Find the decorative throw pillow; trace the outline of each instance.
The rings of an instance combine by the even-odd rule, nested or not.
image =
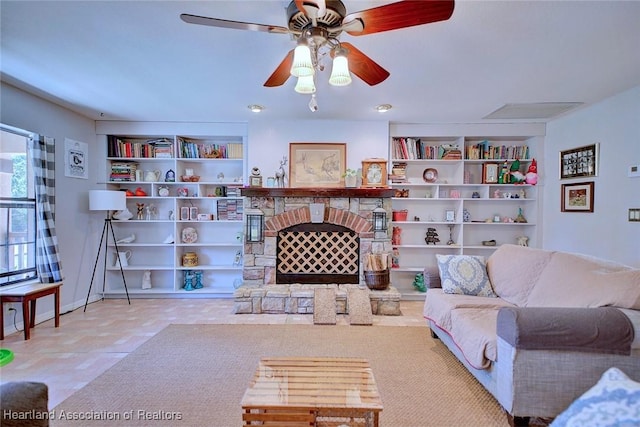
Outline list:
[[[639,426],[640,422],[640,383],[633,381],[619,369],[614,367],[608,369],[602,376],[595,386],[588,390],[576,400],[563,412],[554,419],[550,426],[555,427],[574,427],[591,425],[604,426]]]
[[[487,274],[485,260],[484,256],[457,255],[442,255],[438,254],[436,255],[442,286],[444,293],[469,295],[489,297],[497,297],[492,288]]]

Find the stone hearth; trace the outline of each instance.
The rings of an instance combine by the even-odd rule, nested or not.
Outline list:
[[[373,232],[371,222],[371,214],[380,202],[387,213],[387,220],[391,222],[391,198],[394,193],[392,189],[303,188],[242,188],[242,194],[245,198],[245,209],[258,207],[265,215],[265,237],[262,243],[245,243],[243,275],[243,284],[234,293],[236,313],[313,313],[313,301],[314,289],[319,286],[330,286],[336,288],[337,299],[336,304],[337,314],[348,314],[347,290],[349,286],[365,288],[362,260],[367,253],[391,253],[390,232]],[[358,284],[336,283],[277,283],[278,241],[279,232],[303,224],[311,224],[311,204],[324,204],[324,213],[321,223],[336,225],[355,232],[358,242]],[[369,290],[372,312],[381,315],[399,315],[400,293],[392,286],[383,291]],[[295,256],[306,257],[305,248],[302,244]],[[326,251],[331,252],[336,250],[327,246]]]

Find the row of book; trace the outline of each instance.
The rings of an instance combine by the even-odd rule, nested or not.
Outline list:
[[[393,138],[392,143],[392,158],[412,160],[417,159],[428,159],[459,160],[463,158],[462,153],[457,144],[448,144],[430,145],[418,138],[405,137],[401,138]],[[493,145],[487,139],[476,144],[465,146],[464,158],[470,160],[526,159],[529,159],[529,149],[527,145]]]
[[[473,160],[523,159],[529,159],[529,149],[527,145],[514,146],[500,145],[492,145],[489,141],[485,140],[477,144],[467,146],[465,155],[466,159]]]
[[[179,142],[180,146],[180,156],[183,158],[211,158],[234,159],[242,159],[243,155],[243,145],[240,143],[233,143],[219,144],[209,143],[209,144],[190,141],[186,139],[180,138]]]
[[[136,177],[137,163],[112,163],[111,166],[110,181],[119,182],[131,182],[136,181]]]
[[[243,205],[242,200],[235,200],[219,200],[217,204],[217,214],[218,220],[242,220],[243,214]],[[231,189],[229,187],[228,191]]]
[[[418,139],[420,138],[403,137],[401,138],[393,138],[392,143],[392,158],[397,159],[405,159],[409,160],[422,159],[438,159],[457,160],[462,158],[462,154],[457,144],[445,144],[431,145]]]
[[[129,140],[120,138],[116,136],[111,135],[107,137],[107,153],[108,157],[137,158],[173,158],[173,143],[170,139],[164,138],[144,140]]]

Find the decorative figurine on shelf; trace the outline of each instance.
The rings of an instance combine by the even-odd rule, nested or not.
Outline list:
[[[425,241],[427,245],[432,244],[436,245],[440,240],[438,234],[435,229],[436,228],[429,227],[426,234]]]
[[[397,248],[393,248],[392,250],[391,257],[391,268],[399,268],[400,266],[400,261],[399,263],[400,257],[399,251]]]
[[[506,184],[510,183],[510,172],[508,163],[505,161],[502,166],[499,174],[498,181],[499,184]]]
[[[527,221],[523,214],[522,208],[520,207],[519,206],[518,213],[518,214],[514,221],[516,223],[527,223]]]
[[[147,194],[141,187],[137,187],[134,193],[135,196],[143,197],[148,195]]]
[[[401,236],[402,230],[400,227],[394,226],[392,229],[392,237],[391,241],[392,245],[400,245],[401,243]]]
[[[275,175],[277,186],[278,187],[283,189],[286,185],[286,173],[284,168],[287,164],[288,159],[287,156],[283,156],[282,161],[281,159],[278,171],[276,171]]]
[[[501,196],[500,191],[499,189],[495,189],[493,194],[493,198],[500,198]]]
[[[525,182],[528,184],[532,185],[536,185],[537,183],[538,178],[537,169],[537,163],[535,159],[536,158],[534,158],[531,163],[525,176]]]
[[[517,240],[517,244],[521,246],[528,246],[528,242],[529,238],[526,236],[520,236],[515,240]]]
[[[152,287],[151,282],[151,271],[149,270],[145,270],[143,274],[141,288],[144,289],[149,289]]]
[[[137,218],[138,220],[142,220],[143,219],[144,209],[144,203],[136,203],[137,211]]]
[[[414,288],[420,292],[426,292],[426,288],[424,282],[424,277],[423,273],[417,273],[415,277],[413,283]]]
[[[510,182],[516,184],[523,184],[525,180],[525,175],[520,172],[520,162],[517,158],[511,165],[510,170]]]
[[[165,177],[165,182],[175,182],[175,172],[172,170],[170,169],[166,172]]]

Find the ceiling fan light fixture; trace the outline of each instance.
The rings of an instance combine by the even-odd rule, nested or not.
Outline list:
[[[264,107],[260,105],[256,104],[252,104],[247,107],[254,113],[259,113],[263,111],[264,109]]]
[[[390,104],[381,104],[375,107],[375,108],[377,112],[382,113],[388,112],[391,108],[392,110],[392,105]]]
[[[316,92],[316,88],[314,82],[314,78],[312,74],[307,76],[302,76],[298,77],[297,83],[295,87],[295,91],[302,94],[312,94]]]
[[[346,54],[346,49],[338,47],[335,51],[333,62],[332,71],[331,75],[329,79],[329,83],[334,86],[346,86],[350,84],[352,80],[349,70],[348,60]]]
[[[293,62],[290,70],[290,74],[295,77],[311,76],[315,73],[311,55],[311,51],[305,38],[300,38],[294,52]]]

